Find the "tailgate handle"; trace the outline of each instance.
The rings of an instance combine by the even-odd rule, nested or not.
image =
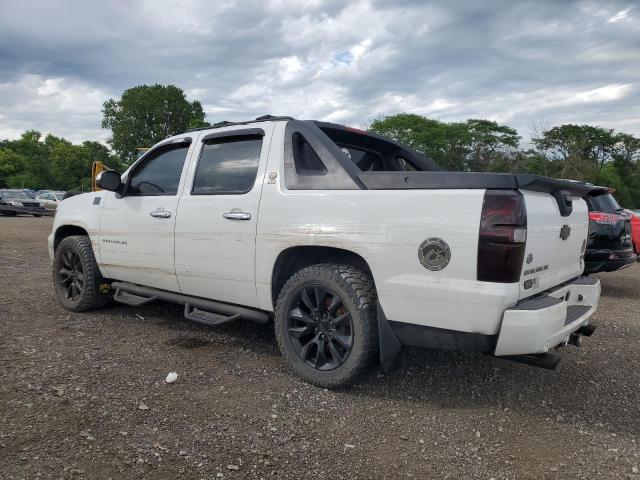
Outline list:
[[[557,190],[552,193],[552,195],[556,200],[562,217],[566,217],[571,215],[573,208],[571,193],[567,190]]]

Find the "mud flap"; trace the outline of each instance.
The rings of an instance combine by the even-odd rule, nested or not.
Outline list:
[[[384,312],[379,302],[377,308],[377,314],[379,341],[380,362],[382,371],[386,373],[395,369],[398,365],[398,357],[402,349],[402,345],[396,336],[384,313]]]

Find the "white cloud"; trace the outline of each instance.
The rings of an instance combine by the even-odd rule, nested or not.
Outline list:
[[[613,16],[608,19],[608,23],[615,23],[619,21],[627,18],[629,12],[630,12],[631,8],[627,8],[627,9],[620,11]]]
[[[336,0],[219,1],[214,8],[204,0],[158,0],[129,3],[109,2],[87,4],[79,0],[59,4],[22,2],[0,2],[0,137],[14,137],[29,127],[75,139],[105,139],[109,132],[100,129],[102,103],[127,88],[144,83],[174,84],[184,89],[189,99],[201,100],[209,121],[249,119],[267,113],[331,120],[358,126],[376,117],[406,111],[450,121],[462,121],[468,118],[493,118],[525,131],[535,121],[551,125],[569,121],[621,128],[640,135],[640,51],[636,46],[640,33],[640,22],[634,22],[635,6],[625,0],[566,2],[521,1],[506,8],[499,2],[482,4],[451,0],[420,2],[412,0],[357,0],[347,3]]]
[[[89,139],[106,140],[108,132],[100,128],[102,103],[109,97],[104,91],[81,82],[63,78],[47,78],[40,75],[27,74],[8,82],[0,83],[0,103],[3,113],[0,119],[0,138],[16,138],[24,131],[30,129],[39,129],[43,134],[50,133],[64,137],[76,143]]]

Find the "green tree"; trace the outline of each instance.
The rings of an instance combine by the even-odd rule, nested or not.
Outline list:
[[[547,158],[560,162],[562,167],[559,177],[564,178],[571,178],[579,180],[589,180],[595,178],[599,170],[612,160],[617,142],[613,130],[605,129],[588,125],[581,125],[567,124],[551,128],[543,132],[540,136],[531,140],[537,149],[547,155]]]
[[[63,141],[56,144],[52,149],[50,153],[50,158],[53,181],[55,187],[64,190],[86,190],[90,182],[92,160],[88,150],[79,145],[74,145],[67,141]]]
[[[376,132],[390,137],[409,146],[415,150],[431,158],[445,169],[465,171],[472,170],[488,170],[501,171],[509,168],[509,157],[518,146],[520,138],[516,130],[489,120],[470,119],[465,122],[446,123],[414,114],[401,113],[372,122],[370,129]]]
[[[149,147],[167,137],[183,132],[188,129],[205,125],[205,114],[200,103],[196,101],[189,102],[181,89],[173,85],[165,86],[157,84],[137,86],[124,91],[120,100],[109,99],[103,105],[103,114],[102,127],[112,129],[112,136],[108,142],[124,163],[128,164],[135,160],[138,148]]]
[[[521,137],[518,135],[517,130],[507,126],[501,125],[494,121],[479,119],[470,119],[462,126],[468,132],[469,152],[467,155],[467,161],[471,170],[481,171],[490,170],[496,170],[503,164],[510,164],[510,159],[512,151],[518,148]]]
[[[12,188],[46,188],[50,182],[50,171],[48,159],[48,148],[42,140],[42,134],[34,130],[24,132],[19,139],[11,141],[4,142],[4,147],[16,154],[5,158],[12,158],[11,162],[15,167],[15,172],[8,176],[6,181],[8,186]]]
[[[24,156],[7,147],[0,147],[0,187],[9,187],[13,188],[20,185],[21,180],[20,175],[25,171],[25,167],[27,160]]]

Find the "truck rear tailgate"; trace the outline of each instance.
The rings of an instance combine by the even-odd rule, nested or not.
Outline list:
[[[520,282],[520,298],[526,298],[580,276],[584,268],[583,256],[587,241],[589,224],[587,203],[581,197],[572,197],[572,212],[566,216],[562,216],[556,199],[549,193],[523,189],[521,192],[524,196],[527,213],[527,235],[525,255]]]

